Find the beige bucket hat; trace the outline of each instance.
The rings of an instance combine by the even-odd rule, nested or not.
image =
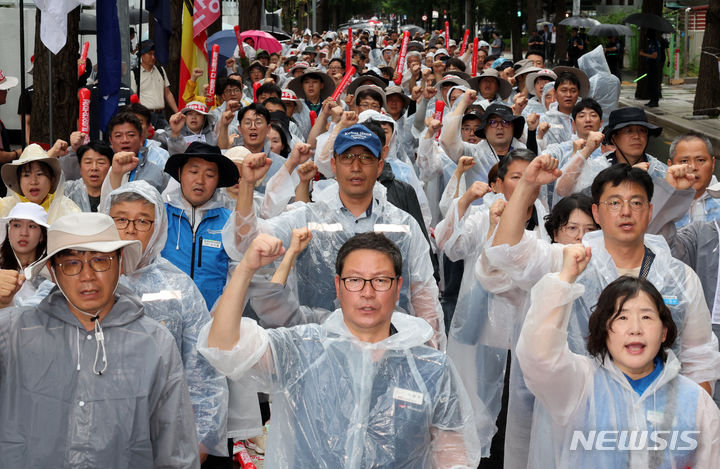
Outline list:
[[[31,144],[25,148],[19,159],[3,165],[0,171],[0,176],[7,187],[18,194],[22,194],[20,187],[18,176],[18,167],[36,161],[46,163],[51,169],[54,175],[50,193],[55,193],[62,173],[60,162],[56,158],[50,157],[38,144]]]

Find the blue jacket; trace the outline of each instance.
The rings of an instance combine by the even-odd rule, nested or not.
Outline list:
[[[165,204],[168,221],[168,232],[167,241],[161,255],[192,278],[202,294],[207,304],[208,309],[211,309],[217,299],[222,293],[226,282],[229,262],[230,258],[225,250],[222,240],[222,230],[232,212],[218,204],[213,203],[214,198],[202,208],[192,208],[190,212],[183,208],[179,208],[170,202]],[[202,217],[198,225],[193,231],[196,217]]]

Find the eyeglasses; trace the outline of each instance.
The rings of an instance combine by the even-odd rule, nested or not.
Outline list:
[[[501,126],[504,127],[508,127],[512,125],[512,122],[501,119],[492,119],[488,121],[488,126],[492,128],[496,128]]]
[[[86,260],[74,259],[70,259],[56,265],[60,266],[63,273],[67,276],[75,276],[81,273],[84,264],[88,264],[93,271],[98,272],[104,272],[110,269],[114,256],[96,256]]]
[[[149,231],[151,228],[154,222],[153,220],[141,219],[129,219],[122,217],[113,217],[117,228],[123,230],[127,228],[131,222],[137,231]]]
[[[380,292],[388,291],[391,288],[394,281],[397,277],[377,277],[369,279],[366,279],[358,277],[347,277],[339,279],[343,282],[346,289],[351,292],[357,292],[363,290],[367,282],[369,282],[374,290]]]
[[[226,88],[224,91],[224,93],[226,93],[230,95],[235,95],[241,93],[241,89],[237,88]]]
[[[374,101],[364,101],[359,103],[358,102],[357,107],[365,110],[370,109],[377,111],[380,111],[381,107],[382,106],[378,103]]]
[[[357,158],[362,165],[370,165],[377,162],[378,158],[371,154],[363,153],[365,154],[360,154],[344,153],[346,154],[337,155],[336,159],[340,164],[347,165],[352,165]]]
[[[461,126],[461,132],[466,133],[475,133],[476,130],[478,130],[479,126],[471,127],[467,127],[463,126],[462,128]]]
[[[578,235],[582,236],[586,233],[596,231],[598,227],[592,226],[583,226],[571,224],[566,224],[559,229],[563,231],[568,235],[572,237],[577,237]]]
[[[619,197],[613,197],[607,200],[598,203],[606,205],[607,209],[612,212],[619,212],[624,206],[626,202],[632,211],[638,211],[642,210],[647,207],[648,201],[640,198],[635,198],[627,200]]]
[[[266,125],[266,121],[263,119],[257,119],[255,120],[245,120],[241,121],[241,126],[245,128],[251,128],[253,127],[258,128],[264,126],[262,125]]]

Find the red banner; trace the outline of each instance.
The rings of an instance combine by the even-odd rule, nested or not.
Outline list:
[[[204,31],[220,17],[221,9],[220,0],[194,0],[193,25],[193,37],[196,37]]]

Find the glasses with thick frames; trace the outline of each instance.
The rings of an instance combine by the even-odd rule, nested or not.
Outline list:
[[[149,231],[151,228],[154,222],[153,220],[141,219],[129,219],[122,217],[113,217],[117,228],[120,230],[125,230],[131,222],[137,231]]]
[[[370,279],[366,279],[359,277],[346,277],[340,279],[343,283],[346,289],[351,292],[357,292],[364,289],[367,282],[369,282],[374,290],[380,292],[389,291],[397,277],[375,277]]]
[[[378,158],[371,154],[365,153],[359,154],[346,153],[335,156],[338,162],[344,165],[352,165],[357,158],[362,165],[370,165],[377,162]]]

